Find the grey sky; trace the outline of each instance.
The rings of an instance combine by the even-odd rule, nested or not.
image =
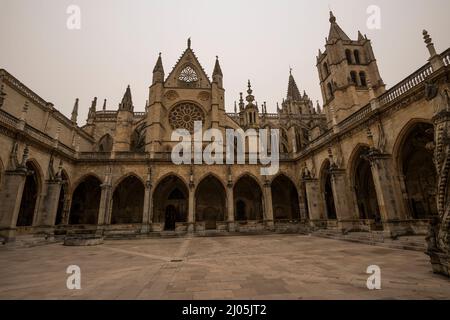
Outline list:
[[[185,1],[177,0],[0,0],[0,67],[7,70],[46,100],[53,102],[58,109],[69,116],[76,96],[81,100],[79,123],[84,123],[91,100],[97,95],[100,106],[104,98],[108,98],[108,109],[116,109],[127,85],[131,85],[134,103],[137,111],[143,111],[152,77],[152,70],[160,51],[163,55],[163,63],[167,76],[186,46],[186,38],[192,37],[192,47],[209,76],[214,66],[215,55],[219,56],[224,76],[227,109],[231,111],[239,92],[246,90],[247,79],[251,79],[256,99],[260,102],[267,101],[269,113],[275,111],[276,105],[286,94],[289,66],[293,66],[293,73],[301,90],[306,90],[312,99],[322,101],[315,62],[318,49],[323,49],[329,28],[329,7],[334,11],[340,25],[351,38],[356,38],[358,29],[372,40],[382,76],[389,88],[427,62],[428,55],[421,34],[424,27],[429,31],[439,52],[450,46],[450,18],[450,0],[350,0],[330,1],[281,0],[277,1],[247,0],[193,0]],[[66,29],[66,9],[71,3],[80,6],[82,27],[78,32]],[[374,4],[381,8],[382,30],[368,30],[366,8]]]

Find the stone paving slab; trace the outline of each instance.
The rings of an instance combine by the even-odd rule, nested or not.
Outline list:
[[[0,299],[249,299],[450,299],[450,279],[432,273],[428,258],[424,253],[379,247],[330,239],[299,235],[256,235],[252,236],[218,237],[209,238],[203,237],[163,239],[127,240],[106,241],[102,246],[86,247],[66,247],[59,244],[30,248],[0,248]],[[367,290],[366,283],[368,276],[365,271],[369,265],[377,265],[381,267],[382,290]],[[81,269],[81,290],[68,290],[66,286],[67,277],[66,270],[69,265],[78,265]]]

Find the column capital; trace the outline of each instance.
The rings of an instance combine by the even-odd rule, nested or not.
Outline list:
[[[113,185],[109,184],[105,183],[107,184],[101,184],[101,186],[100,186],[102,190],[107,190],[112,188],[112,186]]]

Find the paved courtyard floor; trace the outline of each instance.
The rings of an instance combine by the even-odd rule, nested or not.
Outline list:
[[[446,278],[432,273],[427,255],[419,252],[392,249],[301,235],[266,235],[262,236],[205,237],[108,241],[104,245],[93,247],[66,247],[60,244],[29,248],[0,248],[0,299],[207,299],[437,299],[450,299],[450,281]],[[377,265],[381,268],[382,290],[368,290],[366,286],[368,275],[365,271],[369,265]],[[66,286],[67,277],[66,270],[69,265],[78,265],[81,269],[81,290],[68,290]]]

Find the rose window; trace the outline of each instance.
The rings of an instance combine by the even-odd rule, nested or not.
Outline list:
[[[172,109],[169,115],[169,121],[173,129],[187,129],[190,133],[194,131],[194,121],[200,121],[204,122],[204,113],[201,108],[191,103],[184,103],[179,105],[178,105]]]
[[[198,78],[197,74],[193,68],[189,66],[186,66],[181,72],[178,79],[183,82],[188,83],[198,82]]]

